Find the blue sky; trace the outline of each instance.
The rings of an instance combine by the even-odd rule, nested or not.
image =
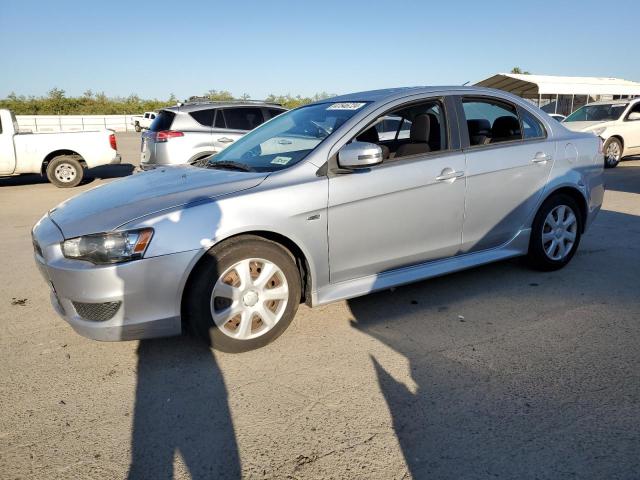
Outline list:
[[[41,96],[54,86],[64,89],[68,95],[80,95],[84,90],[103,91],[110,96],[124,96],[135,93],[144,98],[167,98],[171,92],[182,98],[216,89],[263,99],[268,93],[312,95],[317,92],[344,93],[392,86],[454,84],[476,81],[517,65],[538,74],[611,76],[640,81],[640,1],[496,1],[332,1],[168,1],[3,1],[0,10],[0,98],[10,93]]]

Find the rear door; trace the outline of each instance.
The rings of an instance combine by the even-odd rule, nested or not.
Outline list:
[[[11,125],[2,125],[2,120],[0,117],[0,174],[10,174],[14,172],[15,168],[15,152],[13,140],[13,129]]]
[[[458,103],[465,146],[467,187],[462,252],[472,252],[500,246],[510,240],[521,230],[532,215],[548,179],[553,163],[555,152],[555,142],[548,138],[542,122],[531,113],[506,101],[488,96],[464,97]]]
[[[230,107],[218,109],[214,122],[213,135],[213,145],[216,153],[225,148],[251,130],[262,124],[265,120],[262,108],[258,107]]]

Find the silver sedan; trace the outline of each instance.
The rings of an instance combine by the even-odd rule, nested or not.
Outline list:
[[[469,87],[419,87],[355,93],[307,105],[273,118],[201,165],[160,168],[106,184],[67,201],[45,214],[32,230],[36,262],[50,287],[54,308],[80,334],[100,340],[122,340],[174,335],[190,330],[220,350],[238,352],[258,348],[277,338],[290,324],[301,301],[314,306],[517,256],[526,256],[532,268],[554,270],[565,266],[576,252],[581,237],[599,212],[603,197],[603,155],[600,140],[592,134],[572,132],[520,98],[499,91]]]

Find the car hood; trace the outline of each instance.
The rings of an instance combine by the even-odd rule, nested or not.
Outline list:
[[[567,129],[578,132],[588,131],[597,126],[604,126],[610,122],[606,121],[576,121],[574,122],[562,122],[562,125],[566,127]]]
[[[201,168],[189,166],[158,168],[151,171],[140,173],[102,185],[78,195],[60,204],[49,212],[50,217],[58,226],[66,238],[112,230],[132,220],[178,206],[210,201],[214,198],[258,186],[268,175],[268,173],[240,172],[226,170]]]

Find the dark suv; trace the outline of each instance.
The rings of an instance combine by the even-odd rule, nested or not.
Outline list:
[[[286,109],[278,104],[256,101],[229,101],[227,102],[197,102],[181,104],[161,110],[147,132],[142,133],[141,158],[141,168],[148,169],[160,165],[182,164],[194,161],[217,153],[248,132],[270,119],[286,111]]]

